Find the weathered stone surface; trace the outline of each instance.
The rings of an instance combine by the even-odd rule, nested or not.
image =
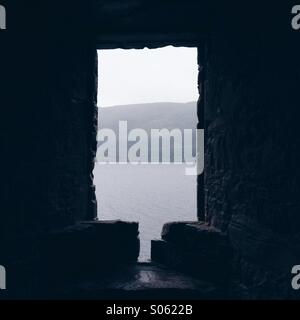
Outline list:
[[[230,235],[230,239],[235,249],[235,265],[238,275],[238,281],[242,287],[249,288],[248,295],[256,297],[255,291],[260,291],[260,283],[263,292],[277,292],[277,297],[286,295],[287,290],[282,290],[282,283],[286,288],[290,287],[290,274],[292,265],[299,262],[298,249],[294,248],[295,241],[294,236],[299,235],[300,224],[299,213],[300,205],[298,193],[299,173],[297,166],[299,162],[299,153],[294,151],[300,147],[298,129],[298,105],[294,83],[298,83],[300,78],[299,70],[295,71],[292,65],[296,60],[295,49],[289,59],[285,59],[285,63],[276,68],[276,62],[282,58],[287,47],[292,48],[288,33],[280,39],[285,45],[285,49],[277,47],[278,39],[271,34],[263,38],[245,37],[240,36],[235,39],[219,39],[210,43],[210,52],[207,57],[206,72],[206,103],[205,108],[206,130],[205,163],[205,200],[207,221],[212,225]]]
[[[224,254],[224,255],[228,254],[229,247],[229,243],[228,236],[224,233],[214,227],[210,226],[203,222],[199,221],[200,222],[172,222],[168,223],[163,226],[162,235],[162,239],[168,242],[175,244],[184,248],[196,250],[203,250],[206,248],[210,248],[214,250],[218,249],[220,255]]]
[[[93,281],[81,282],[75,283],[75,285],[63,293],[67,299],[74,297],[78,298],[113,299],[155,299],[203,299],[220,298],[222,297],[213,285],[208,282],[187,276],[183,274],[155,264],[148,264],[138,264],[134,266],[121,268],[112,275],[102,278],[97,278]]]
[[[209,249],[206,251],[192,251],[169,242],[161,240],[153,240],[151,244],[151,259],[156,262],[164,265],[176,270],[179,270],[183,272],[194,276],[202,280],[209,281],[218,286],[227,287],[230,281],[231,275],[230,261],[227,256],[226,260],[222,257],[209,253]]]
[[[288,270],[299,261],[299,254],[300,252],[299,243],[295,241],[294,237],[291,236],[287,238],[265,227],[248,217],[242,216],[237,216],[232,218],[229,228],[229,231],[231,242],[240,256],[244,257],[245,259],[249,259],[253,262],[259,263],[263,266],[276,269]]]
[[[10,275],[14,275],[10,281],[11,292],[19,292],[26,291],[28,286],[32,291],[46,292],[53,286],[60,286],[64,287],[67,283],[88,277],[97,276],[102,273],[109,273],[123,266],[135,263],[139,255],[138,223],[117,221],[107,221],[89,222],[87,221],[62,229],[50,232],[37,237],[20,238],[16,250],[17,254],[15,257],[10,254],[9,259],[5,260],[5,264],[10,271]],[[19,252],[23,249],[24,251],[21,256]]]
[[[182,238],[183,240],[185,228],[187,224],[198,223],[194,221],[180,221],[178,222],[170,222],[163,225],[161,236],[163,240],[164,240],[176,243],[181,243]],[[199,222],[200,224],[203,222]]]
[[[192,223],[186,222],[167,223],[163,228],[162,237],[165,240],[156,240],[152,241],[151,252],[151,260],[164,264],[168,266],[194,275],[202,279],[208,279],[214,283],[223,284],[229,281],[231,272],[231,265],[232,251],[227,236],[217,229],[202,222],[194,222]]]
[[[120,238],[124,237],[124,238],[128,237],[132,238],[133,237],[137,238],[139,234],[139,224],[136,222],[132,222],[117,220],[99,220],[95,221],[85,221],[80,224],[80,225],[92,227],[98,235],[105,238],[106,236],[111,238],[113,237]]]
[[[122,264],[136,261],[138,257],[139,253],[138,223],[117,221],[98,221],[96,222],[84,222],[57,232],[52,233],[46,237],[45,242],[42,242],[41,250],[46,258],[54,259],[56,261],[64,261],[63,265],[67,265],[68,269],[72,264],[75,268],[79,265],[81,269],[90,268],[93,270],[105,268],[117,264]]]
[[[4,139],[3,151],[8,157],[1,166],[6,171],[3,177],[5,186],[1,192],[1,213],[0,234],[12,239],[22,234],[33,233],[37,234],[70,225],[82,220],[95,218],[95,201],[92,175],[96,145],[96,89],[95,49],[92,45],[92,36],[83,25],[83,21],[88,21],[88,11],[83,8],[81,1],[62,1],[54,3],[46,0],[40,5],[36,3],[29,6],[18,0],[9,4],[9,13],[11,25],[3,40],[1,32],[1,55],[1,73],[7,81],[5,90],[1,90],[2,121],[1,128]],[[17,53],[18,48],[25,48],[21,58]],[[23,32],[25,24],[28,32]],[[76,27],[77,22],[82,25]]]

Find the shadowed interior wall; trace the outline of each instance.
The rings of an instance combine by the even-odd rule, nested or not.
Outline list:
[[[255,292],[254,296],[268,298],[281,296],[290,290],[290,269],[299,259],[300,201],[297,195],[300,175],[297,168],[299,161],[298,104],[297,91],[296,87],[300,80],[299,67],[295,68],[296,52],[292,38],[281,29],[281,33],[268,34],[260,36],[248,34],[244,37],[211,39],[207,63],[205,119],[206,121],[205,172],[206,215],[210,224],[229,234],[239,262],[236,266],[244,283]]]
[[[9,27],[3,37],[4,44],[1,50],[1,73],[5,82],[5,90],[1,91],[2,124],[1,129],[3,138],[4,170],[1,198],[1,235],[6,234],[10,239],[32,233],[39,233],[74,223],[79,220],[94,219],[96,212],[92,173],[96,148],[96,94],[97,86],[96,51],[93,46],[92,38],[93,34],[88,23],[90,14],[88,2],[75,1],[69,2],[43,1],[43,11],[37,2],[29,5],[20,1],[6,6],[9,13]]]

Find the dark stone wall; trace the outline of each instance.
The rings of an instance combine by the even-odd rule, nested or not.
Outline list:
[[[268,298],[288,296],[290,286],[290,274],[292,266],[300,261],[298,240],[300,227],[299,211],[300,203],[298,194],[300,173],[298,169],[300,140],[299,135],[299,101],[297,95],[300,77],[297,44],[291,31],[287,28],[266,33],[262,28],[260,33],[239,35],[235,33],[221,37],[212,38],[208,45],[205,88],[206,92],[205,117],[206,122],[205,181],[206,218],[210,224],[229,234],[236,256],[235,266],[239,273],[239,281],[248,288],[247,296]]]
[[[1,33],[1,76],[3,83],[1,90],[1,133],[2,150],[1,168],[3,172],[1,186],[0,214],[1,220],[1,235],[13,240],[27,234],[40,233],[65,226],[81,220],[93,219],[96,214],[92,177],[93,163],[96,147],[96,80],[96,50],[93,44],[93,34],[91,30],[89,2],[75,1],[44,1],[42,5],[37,1],[16,1],[7,5],[8,19],[8,27],[5,33]],[[6,245],[8,251],[11,249]]]

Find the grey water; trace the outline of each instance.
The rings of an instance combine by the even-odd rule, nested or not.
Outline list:
[[[148,260],[150,256],[150,243],[152,239],[160,239],[161,231],[164,223],[173,221],[196,220],[197,192],[196,176],[187,176],[184,164],[165,163],[157,164],[100,164],[101,159],[97,152],[97,160],[94,172],[94,181],[98,204],[98,219],[103,220],[119,219],[139,222],[140,239],[141,243],[140,260]],[[193,101],[188,103],[154,103],[116,106],[107,108],[99,108],[99,129],[107,128],[118,134],[120,121],[126,120],[128,124],[128,131],[137,128],[143,128],[149,135],[150,129],[180,129],[183,133],[183,129],[195,129],[197,125],[197,102]],[[193,145],[184,147],[189,148],[193,149]],[[149,154],[151,149],[149,145]]]
[[[139,261],[146,261],[150,259],[150,244],[152,239],[160,239],[162,227],[164,223],[173,221],[196,220],[197,196],[196,176],[191,176],[185,175],[185,164],[102,164],[96,163],[94,171],[94,179],[98,204],[98,219],[105,220],[120,219],[126,221],[134,221],[139,222],[139,227],[141,247]]]

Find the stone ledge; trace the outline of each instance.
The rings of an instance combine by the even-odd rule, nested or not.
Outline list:
[[[185,230],[186,225],[201,224],[204,222],[186,221],[174,222],[176,221],[172,222],[171,222],[164,224],[161,235],[162,239],[166,241],[177,243],[181,243],[182,237],[184,236]]]
[[[137,261],[139,250],[138,223],[130,222],[123,222],[119,221],[86,221],[54,233],[47,237],[43,243],[44,248],[41,249],[51,253],[47,258],[55,258],[65,262],[64,263],[69,266],[71,263],[80,264],[80,268],[87,267],[90,269],[101,269],[117,264],[128,263]]]
[[[231,263],[232,251],[227,236],[220,231],[201,222],[177,222],[164,225],[162,233],[163,240],[153,240],[151,246],[151,257],[153,261],[160,263],[194,276],[219,284],[224,284],[229,280],[231,272]]]
[[[45,287],[50,286],[55,283],[78,280],[88,275],[97,274],[102,272],[106,273],[110,273],[122,266],[130,265],[138,260],[140,245],[138,234],[138,223],[117,221],[85,221],[75,225],[41,235],[19,240],[20,246],[19,250],[10,255],[7,260],[8,261],[7,267],[15,276],[23,281],[27,278],[29,282],[39,279],[36,285]],[[24,246],[30,249],[25,256],[21,251]],[[22,287],[21,282],[15,282],[16,287]],[[27,286],[32,287],[31,283]],[[20,273],[20,277],[16,276]],[[11,283],[11,287],[15,286]]]
[[[227,255],[229,250],[229,241],[227,235],[223,233],[219,230],[202,222],[171,222],[163,225],[162,235],[162,239],[168,242],[170,242],[179,246],[186,249],[199,250],[204,250],[208,247],[216,249],[221,249],[216,252],[216,250],[211,251],[213,255],[217,253],[223,255]]]

